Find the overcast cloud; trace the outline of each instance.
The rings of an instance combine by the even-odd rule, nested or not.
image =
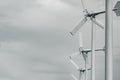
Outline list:
[[[75,69],[73,65],[69,62],[68,56],[73,53],[78,52],[79,45],[78,34],[73,37],[69,34],[69,30],[70,32],[74,27],[75,23],[83,18],[82,7],[80,0],[0,0],[0,55],[0,80],[55,80],[73,80],[71,76],[69,75],[72,73],[76,75],[78,78],[78,73]],[[120,29],[119,25],[120,21],[120,18],[115,16],[115,14],[113,14],[114,20],[113,35],[114,35],[113,39],[114,57],[114,80],[119,80],[120,78],[119,74],[120,70],[119,68],[120,66],[120,43],[119,45],[120,38],[119,33],[120,35]],[[104,79],[104,53],[100,51],[100,54],[96,54],[96,79],[99,80]],[[104,0],[85,0],[86,4],[89,11],[95,11],[104,10]],[[90,48],[90,33],[91,29],[90,27],[91,23],[89,20],[80,31],[83,33],[83,44],[85,48]],[[100,48],[104,46],[104,30],[102,30],[96,26],[96,48]],[[81,56],[79,56],[74,60],[81,66],[79,67],[83,67],[84,63],[82,62],[83,60]],[[104,15],[99,15],[97,18],[102,22],[104,23]],[[117,0],[113,0],[114,4],[115,4]]]

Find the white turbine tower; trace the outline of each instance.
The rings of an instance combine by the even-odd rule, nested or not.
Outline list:
[[[113,58],[112,53],[113,55],[112,51],[113,53],[112,49],[113,45],[112,44],[112,40],[113,36],[112,38],[113,23],[112,18],[113,20],[112,15],[112,9],[111,11],[113,0],[105,0],[106,5],[105,6],[106,11],[105,20],[105,26],[106,24],[105,33],[105,80],[113,80],[113,66],[112,68],[113,64],[112,62]],[[120,16],[120,1],[118,1],[115,6],[114,8],[117,9],[115,12],[117,16]]]

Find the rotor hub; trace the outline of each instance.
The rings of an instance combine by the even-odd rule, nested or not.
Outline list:
[[[86,17],[95,18],[96,15],[93,13],[88,13],[85,15]]]

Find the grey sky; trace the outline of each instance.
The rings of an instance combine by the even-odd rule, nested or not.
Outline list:
[[[69,30],[70,31],[74,28],[74,24],[79,20],[83,18],[82,8],[80,0],[0,0],[0,26],[1,24],[0,31],[0,65],[1,63],[0,70],[0,80],[54,80],[73,80],[70,74],[73,73],[77,76],[78,76],[77,72],[70,62],[69,61],[68,56],[73,53],[78,52],[79,45],[78,42],[78,34],[73,37],[69,34]],[[119,45],[120,38],[119,33],[120,35],[120,29],[119,25],[120,21],[120,18],[115,16],[115,14],[113,14],[114,20],[114,26],[113,31],[114,39],[113,37],[114,43],[114,80],[119,80],[120,78],[119,74],[120,70],[119,68],[120,66],[120,43]],[[104,79],[104,53],[101,52],[100,54],[96,54],[96,79],[99,80]],[[86,0],[86,4],[89,11],[96,10],[94,11],[104,10],[104,0]],[[83,36],[84,44],[85,48],[90,48],[90,29],[91,23],[89,20],[80,31],[83,32],[84,38]],[[95,26],[96,28],[96,48],[100,48],[104,46],[104,30],[101,30],[99,27]],[[81,68],[83,66],[81,57],[80,56],[75,59]],[[98,15],[100,16],[96,17],[104,23],[104,15]],[[117,0],[113,0],[114,4],[115,4]],[[77,61],[78,59],[80,62]]]

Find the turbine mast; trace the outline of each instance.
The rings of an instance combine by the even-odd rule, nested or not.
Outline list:
[[[112,66],[112,58],[113,60],[112,55],[113,51],[112,50],[112,45],[113,47],[112,42],[112,35],[113,23],[112,19],[113,21],[112,14],[112,5],[113,1],[112,3],[113,0],[104,0],[106,1],[105,4],[106,4],[105,7],[106,11],[105,18],[105,80],[113,80],[113,76],[112,72],[113,74],[112,68],[113,64]]]
[[[91,36],[91,67],[92,71],[91,72],[91,80],[95,80],[95,33],[96,35],[95,31],[96,33],[95,28],[92,21],[92,26],[91,33],[92,31]]]

